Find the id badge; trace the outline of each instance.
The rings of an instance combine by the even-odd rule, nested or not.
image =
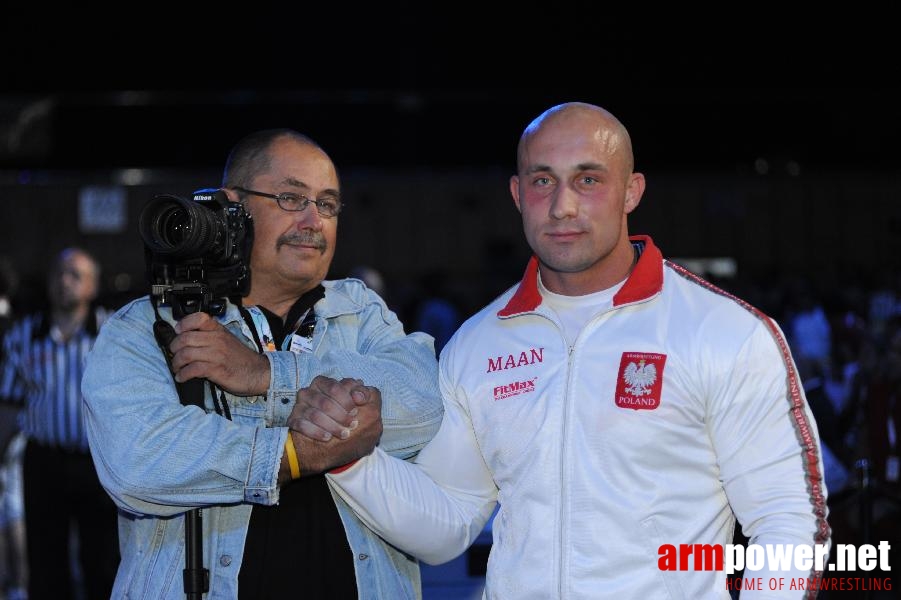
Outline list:
[[[291,340],[289,351],[296,353],[312,353],[312,338],[295,334],[293,334]]]

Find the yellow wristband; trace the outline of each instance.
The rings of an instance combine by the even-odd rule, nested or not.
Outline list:
[[[298,458],[291,434],[289,433],[285,445],[285,450],[290,470],[291,478],[296,479],[301,476]]]

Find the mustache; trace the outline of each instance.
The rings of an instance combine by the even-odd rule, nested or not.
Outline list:
[[[327,244],[322,234],[312,231],[302,231],[304,232],[286,234],[278,238],[276,245],[277,249],[284,245],[297,245],[312,246],[318,250],[323,251],[327,248]]]

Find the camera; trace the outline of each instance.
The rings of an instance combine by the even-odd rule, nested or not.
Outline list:
[[[139,230],[144,243],[148,277],[153,297],[172,307],[174,317],[178,319],[187,314],[200,311],[220,316],[226,308],[226,299],[246,296],[250,287],[249,257],[253,238],[252,218],[241,203],[230,202],[224,191],[214,188],[206,188],[194,192],[190,199],[168,194],[157,195],[144,206],[139,221]]]

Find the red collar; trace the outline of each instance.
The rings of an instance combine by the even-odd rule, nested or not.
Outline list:
[[[613,299],[613,307],[646,299],[659,291],[662,287],[663,271],[662,267],[663,261],[662,255],[649,236],[643,235],[634,235],[629,238],[632,243],[638,246],[640,254],[639,259],[625,283]],[[522,313],[533,311],[542,302],[537,283],[538,265],[537,257],[532,255],[518,288],[506,305],[497,313],[499,317],[507,317]]]

